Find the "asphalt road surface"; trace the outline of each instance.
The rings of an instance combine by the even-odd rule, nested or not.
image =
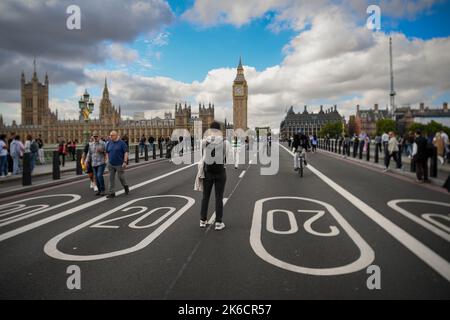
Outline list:
[[[227,168],[224,215],[225,230],[218,232],[211,225],[205,229],[199,229],[199,216],[202,194],[193,190],[198,165],[176,165],[163,161],[131,169],[126,173],[132,192],[127,196],[120,192],[116,198],[111,200],[94,196],[86,180],[0,199],[0,298],[13,299],[415,299],[450,299],[450,195],[445,190],[429,185],[418,185],[409,179],[334,157],[320,152],[308,155],[308,165],[302,178],[293,171],[293,156],[285,147],[279,146],[279,172],[275,175],[261,175],[262,165],[257,161]],[[68,289],[68,266],[79,266],[81,289]],[[367,282],[373,283],[373,274],[379,287],[370,289]],[[210,201],[209,217],[214,213],[214,197]]]

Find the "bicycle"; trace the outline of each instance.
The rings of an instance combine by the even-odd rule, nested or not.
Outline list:
[[[299,147],[295,152],[296,162],[298,170],[300,177],[303,177],[303,170],[305,158],[305,151],[303,148]]]

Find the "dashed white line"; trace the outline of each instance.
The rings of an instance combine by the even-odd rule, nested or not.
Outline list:
[[[244,176],[246,172],[246,170],[242,171],[242,172],[239,176],[239,177],[241,180]]]

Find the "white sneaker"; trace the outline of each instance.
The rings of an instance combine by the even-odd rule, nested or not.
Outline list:
[[[207,224],[207,221],[200,220],[200,228],[206,228]]]
[[[93,189],[94,187],[94,186],[93,182],[90,182],[90,188]]]
[[[96,186],[94,186],[93,190],[95,191],[93,192],[98,192],[98,187]]]
[[[216,222],[215,225],[215,230],[218,231],[219,231],[225,228],[225,224],[222,222]]]

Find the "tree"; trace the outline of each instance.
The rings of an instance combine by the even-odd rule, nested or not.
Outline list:
[[[394,120],[388,119],[381,119],[376,122],[377,129],[377,135],[381,135],[385,132],[389,132],[391,131],[396,132],[396,123]]]
[[[319,137],[324,137],[328,136],[331,138],[336,138],[337,136],[341,136],[343,131],[343,126],[342,122],[338,121],[337,122],[326,124],[326,125],[322,127],[321,131],[319,133]]]
[[[450,135],[450,128],[442,125],[442,124],[435,121],[432,121],[427,124],[415,123],[412,124],[408,127],[408,131],[417,132],[415,131],[420,130],[422,132],[427,135],[432,134],[434,135],[437,132],[442,130],[448,134],[446,135]]]

